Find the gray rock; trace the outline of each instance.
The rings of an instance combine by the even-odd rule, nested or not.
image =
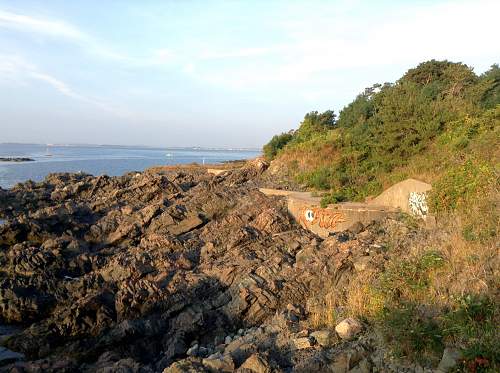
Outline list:
[[[316,332],[311,333],[311,337],[313,337],[319,345],[323,347],[327,347],[331,346],[334,342],[334,333],[327,329],[323,329],[325,330],[314,331]]]
[[[203,359],[203,365],[209,369],[209,371],[214,372],[233,372],[235,369],[235,365],[232,359],[229,355],[224,355],[226,356],[222,356],[219,358],[209,358]]]
[[[195,344],[187,350],[186,354],[189,356],[196,356],[198,352],[199,348],[199,345],[197,344]]]
[[[335,330],[341,339],[351,339],[362,330],[362,324],[357,320],[353,318],[347,318],[342,321],[335,327]]]
[[[3,347],[0,347],[0,365],[6,364],[12,362],[23,360],[25,359],[25,355],[21,353],[15,352]]]
[[[443,372],[447,372],[451,369],[453,368],[457,365],[458,361],[462,356],[461,352],[457,349],[451,348],[445,348],[442,358],[438,366],[438,371]]]

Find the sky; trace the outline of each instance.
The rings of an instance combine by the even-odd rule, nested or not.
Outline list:
[[[296,128],[307,112],[333,109],[338,112],[366,87],[376,83],[393,82],[418,63],[435,58],[467,63],[479,74],[500,61],[498,18],[500,4],[499,0],[429,1],[291,1],[256,0],[240,1],[180,0],[176,1],[94,0],[77,1],[57,0],[0,0],[0,142],[114,144],[123,145],[231,147],[259,148],[274,134]]]

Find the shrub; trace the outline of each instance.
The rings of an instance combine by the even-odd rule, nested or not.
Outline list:
[[[441,177],[433,184],[433,188],[429,200],[431,208],[436,212],[450,212],[459,209],[467,209],[469,204],[473,204],[475,199],[484,192],[487,186],[495,182],[495,174],[491,165],[485,161],[478,161],[468,160],[462,164],[452,167]]]
[[[464,368],[474,368],[474,371],[496,371],[494,367],[499,368],[500,362],[500,337],[497,330],[499,319],[499,312],[497,303],[485,295],[470,294],[457,299],[454,308],[448,311],[443,318],[443,333],[448,339],[452,339],[456,345],[462,346],[464,360],[463,364]]]
[[[437,359],[443,351],[443,333],[438,321],[420,312],[417,305],[413,303],[404,303],[396,307],[384,308],[382,316],[383,330],[387,341],[392,345],[394,353],[399,356],[414,358],[421,360],[425,357],[429,356]]]
[[[275,135],[263,148],[264,156],[270,160],[275,158],[279,151],[285,147],[285,145],[289,143],[293,139],[293,134],[289,132],[290,133],[283,133],[279,135]]]

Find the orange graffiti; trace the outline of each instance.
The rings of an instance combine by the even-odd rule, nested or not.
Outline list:
[[[345,216],[340,212],[335,212],[331,210],[326,209],[317,207],[304,207],[300,209],[298,221],[304,226],[308,228],[308,223],[312,225],[317,224],[322,228],[333,228],[339,223],[346,221]]]

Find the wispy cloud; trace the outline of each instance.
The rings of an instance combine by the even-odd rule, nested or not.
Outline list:
[[[126,53],[120,53],[94,37],[75,26],[67,22],[60,20],[48,19],[37,16],[27,15],[0,10],[0,28],[4,28],[14,30],[17,32],[26,33],[49,38],[62,40],[71,43],[76,44],[89,54],[103,59],[121,62],[130,66],[142,67],[155,66],[159,66],[171,60],[174,56],[173,52],[165,48],[159,48],[151,53],[151,55],[143,57],[138,57],[132,56]]]
[[[62,37],[77,40],[86,40],[87,36],[75,27],[71,25],[61,21],[48,20],[0,10],[0,27],[13,29],[24,32],[33,32],[55,37]]]
[[[66,83],[59,79],[47,73],[42,71],[35,65],[26,61],[19,56],[0,55],[0,80],[5,80],[14,81],[21,84],[26,84],[32,81],[37,81],[45,83],[54,89],[59,93],[70,98],[98,108],[121,118],[130,119],[135,116],[127,110],[122,109],[102,100],[82,94],[76,91]]]
[[[278,23],[277,27],[288,36],[288,43],[262,48],[237,50],[220,53],[210,53],[200,56],[209,58],[246,56],[244,62],[226,66],[223,70],[198,68],[195,76],[209,83],[239,90],[260,89],[274,83],[283,86],[298,84],[326,84],[337,79],[334,75],[341,71],[379,66],[407,66],[432,58],[457,60],[467,62],[467,59],[495,59],[500,55],[495,36],[497,32],[497,16],[500,12],[500,2],[489,0],[467,0],[442,2],[433,4],[393,7],[390,14],[374,14],[370,17],[355,17],[351,15],[311,14],[294,14],[295,18]],[[265,59],[251,58],[260,56],[268,52]]]

